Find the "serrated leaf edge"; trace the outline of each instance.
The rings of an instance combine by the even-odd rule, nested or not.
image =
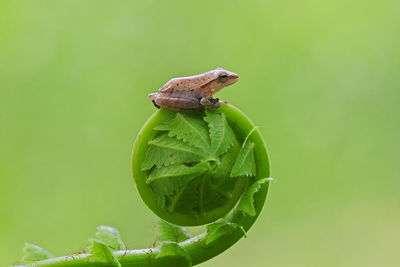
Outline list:
[[[210,149],[212,149],[211,153],[215,156],[219,156],[223,154],[228,151],[232,147],[233,143],[229,144],[229,146],[224,150],[226,151],[221,151],[218,155],[217,153],[220,147],[222,146],[223,142],[223,138],[222,138],[217,146],[213,148],[212,145],[213,145],[211,137],[211,133],[212,129],[211,124],[212,126],[213,122],[209,121],[207,115],[208,117],[208,112],[213,112],[208,109],[207,108],[205,112],[206,116],[204,116],[203,120],[207,122],[209,130],[210,140],[211,144]],[[225,131],[227,131],[230,127],[227,121],[226,117],[224,113],[217,113],[220,115],[222,122],[223,125],[227,127],[223,127],[223,131],[222,136],[225,136]],[[234,135],[233,131],[232,134]],[[230,129],[231,131],[233,130],[231,129]]]
[[[271,178],[264,178],[256,181],[248,187],[244,194],[243,195],[238,205],[238,210],[242,212],[244,214],[248,213],[247,214],[251,216],[255,216],[256,214],[254,203],[254,195],[260,190],[262,185],[266,183],[268,181],[272,181],[275,179]],[[251,211],[247,211],[247,209],[242,207],[245,205],[249,205]],[[245,198],[249,199],[250,203],[243,204]]]
[[[237,159],[232,167],[232,169],[230,174],[231,178],[239,176],[237,174],[238,171],[233,172],[236,169],[240,170],[240,168],[243,164],[246,161],[244,160],[239,167],[236,167],[237,163],[237,161],[239,157],[237,157]],[[257,126],[255,126],[249,133],[246,137],[239,152],[238,156],[239,156],[242,150],[248,142],[249,138],[254,131],[259,127]],[[255,143],[253,142],[249,145],[251,146],[245,157],[243,157],[245,160],[249,153],[250,153],[254,151]],[[251,173],[249,174],[244,175],[246,176],[253,176]]]

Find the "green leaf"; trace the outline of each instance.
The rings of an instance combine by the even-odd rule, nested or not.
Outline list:
[[[115,250],[122,250],[126,249],[126,247],[122,240],[121,241],[120,235],[118,230],[112,227],[106,226],[101,226],[97,227],[96,237],[100,240],[104,242],[110,249]]]
[[[175,194],[169,197],[171,204],[169,207],[169,211],[174,211],[183,212],[188,215],[194,218],[198,218],[198,212],[200,200],[199,197],[199,191],[198,189],[201,182],[203,176],[199,176],[192,180]]]
[[[190,255],[187,251],[183,249],[180,245],[175,242],[170,241],[166,241],[161,243],[160,249],[160,253],[156,256],[156,259],[161,258],[167,257],[170,258],[174,258],[174,267],[182,266],[183,267],[188,267],[192,266],[192,263]]]
[[[214,156],[219,156],[226,152],[230,149],[234,142],[235,136],[227,121],[224,113],[220,113],[206,109],[206,115],[204,118],[205,121],[208,122],[210,138],[211,138],[211,151]]]
[[[255,208],[254,205],[254,194],[260,190],[263,184],[264,184],[268,181],[272,181],[272,178],[266,178],[255,181],[252,185],[251,184],[243,195],[238,205],[238,210],[243,211],[241,212],[246,213],[251,216],[255,216],[256,214]]]
[[[162,179],[174,180],[178,180],[173,177],[177,177],[182,176],[186,177],[182,182],[187,183],[187,179],[192,179],[187,177],[195,177],[200,175],[206,171],[208,170],[207,163],[202,162],[190,167],[189,167],[185,165],[175,165],[162,168],[157,168],[152,171],[148,177],[147,181],[146,181],[148,184],[154,181]]]
[[[22,261],[37,261],[53,258],[54,256],[44,249],[40,247],[29,243],[25,243],[25,246],[23,250],[23,254]]]
[[[190,238],[191,236],[187,233],[186,228],[176,225],[172,224],[160,219],[157,223],[157,230],[156,228],[159,238],[158,236],[158,241],[162,242],[167,241],[181,242]]]
[[[242,226],[238,224],[224,221],[222,222],[213,223],[208,225],[207,226],[206,244],[207,246],[221,237],[227,235],[231,235],[236,229],[240,229],[242,231],[244,236],[246,236],[246,234]]]
[[[154,130],[163,131],[169,131],[168,136],[172,137],[176,136],[177,139],[182,140],[187,143],[208,152],[210,148],[210,143],[207,126],[204,121],[200,119],[186,114],[186,115],[178,112],[175,118],[159,125],[154,128]]]
[[[239,151],[240,148],[238,143],[229,153],[225,153],[225,154],[219,157],[219,165],[215,170],[215,177],[218,177],[218,180],[226,180],[230,183],[232,183],[231,179],[229,175],[236,160],[237,156],[238,155],[233,152]]]
[[[116,267],[121,267],[121,265],[117,259],[112,253],[109,247],[103,242],[99,240],[94,239],[90,239],[89,253],[90,253],[89,259],[90,261],[99,262],[106,264],[109,266]]]
[[[155,164],[159,168],[166,166],[200,161],[205,155],[202,151],[197,148],[189,146],[181,141],[180,141],[175,138],[168,137],[166,134],[158,137],[150,141],[149,142],[149,147],[144,160],[141,167],[142,171],[151,169]]]
[[[169,203],[175,206],[176,202],[181,195],[176,193],[181,190],[181,187],[186,185],[192,180],[201,175],[208,170],[207,163],[202,162],[192,167],[188,167],[184,165],[176,166],[170,166],[158,169],[154,169],[151,173],[147,181],[158,198],[159,204],[161,208],[165,208],[165,197],[170,195],[176,194],[175,198],[174,203]]]
[[[245,175],[246,176],[250,176],[250,177],[255,175],[255,166],[254,148],[255,144],[252,142],[247,142],[242,148],[236,160],[231,172],[230,176],[232,177],[236,177]]]
[[[230,176],[232,177],[245,176],[249,176],[251,177],[256,175],[256,166],[254,153],[254,149],[255,145],[254,142],[249,141],[249,137],[253,132],[256,129],[254,128],[248,135],[243,143],[233,167]]]

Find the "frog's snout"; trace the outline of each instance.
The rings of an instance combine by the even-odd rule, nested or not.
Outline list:
[[[226,81],[226,86],[231,85],[237,82],[239,78],[239,75],[235,73],[231,72],[230,74],[229,72],[229,78],[227,82]]]
[[[232,78],[236,80],[239,79],[239,75],[237,74],[232,74]]]

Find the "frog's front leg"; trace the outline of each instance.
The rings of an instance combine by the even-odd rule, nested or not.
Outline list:
[[[220,107],[221,103],[227,104],[227,101],[221,101],[217,98],[214,98],[204,97],[200,100],[200,104],[205,106],[210,109],[216,109]]]

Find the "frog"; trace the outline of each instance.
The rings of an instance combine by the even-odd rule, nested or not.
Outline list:
[[[197,109],[204,106],[210,109],[217,109],[223,104],[227,103],[227,101],[221,101],[217,98],[213,98],[213,95],[222,89],[237,82],[239,78],[238,74],[226,70],[222,68],[219,68],[197,75],[185,77],[174,78],[170,80],[155,93],[148,94],[148,99],[153,103],[155,107],[159,108],[163,107],[172,110],[179,111],[184,110]]]

